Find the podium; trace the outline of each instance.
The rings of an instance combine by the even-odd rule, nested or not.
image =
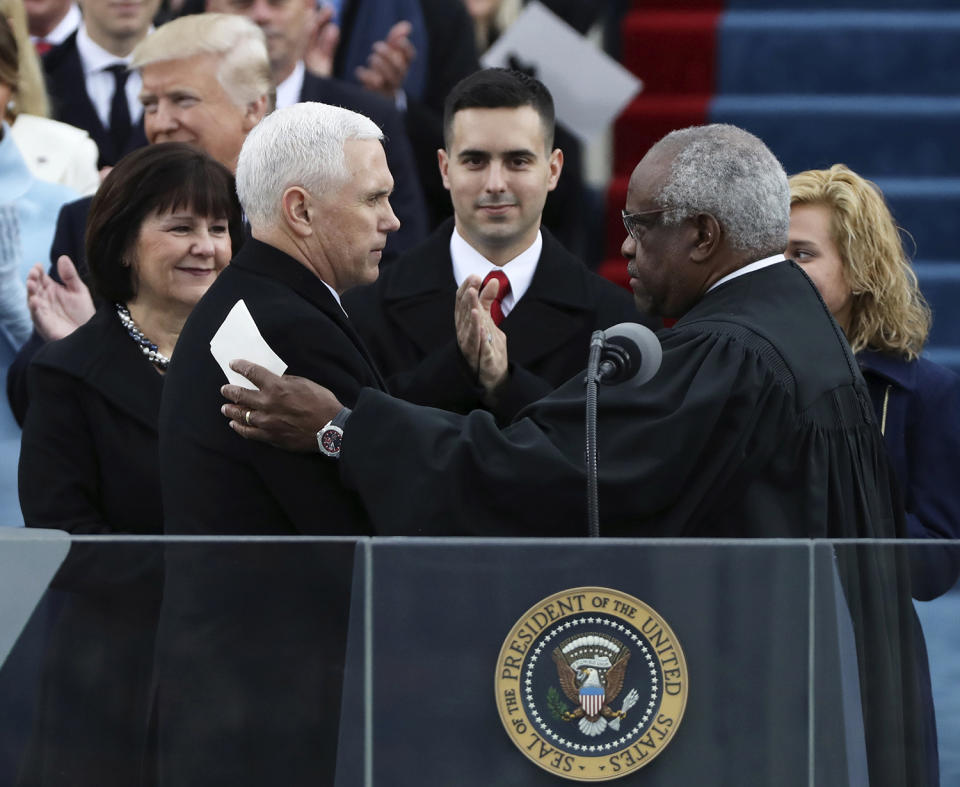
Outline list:
[[[189,701],[207,682],[230,687],[226,693],[199,700],[191,712],[193,749],[215,750],[203,737],[212,729],[222,745],[195,778],[196,784],[262,784],[243,758],[276,767],[276,784],[332,784],[338,787],[476,786],[533,787],[603,781],[631,787],[687,784],[852,787],[878,783],[877,762],[895,782],[904,762],[922,760],[922,711],[899,696],[915,682],[912,639],[895,617],[897,594],[887,573],[904,547],[887,543],[755,540],[331,539],[100,539],[74,538],[71,550],[123,551],[126,564],[136,549],[168,561],[164,602],[180,621],[199,622],[188,640],[212,657],[192,661],[198,682],[179,686],[180,666],[166,680],[177,701]],[[7,586],[0,593],[17,598],[21,614],[0,618],[0,634],[14,644],[0,677],[0,691],[17,688],[17,713],[5,715],[0,783],[10,783],[44,711],[36,665],[48,661],[58,622],[50,609],[57,582],[38,607],[44,583],[54,577],[67,551],[62,537],[26,547],[1,533],[3,555],[36,578],[45,572],[31,599]],[[313,714],[308,673],[317,666],[314,651],[284,640],[288,624],[314,623],[322,638],[333,633],[324,623],[328,610],[300,595],[319,577],[339,575],[345,620],[339,712]],[[221,649],[210,644],[202,599],[171,592],[170,567],[179,561],[204,577],[216,599],[216,611],[236,637]],[[288,741],[297,751],[335,751],[317,779],[283,778]],[[193,774],[183,747],[159,750],[168,774],[183,765],[178,784]],[[864,625],[879,610],[888,617],[871,622],[890,635],[885,655]],[[320,718],[302,741],[290,720]],[[244,716],[246,693],[257,694],[256,717]],[[666,711],[667,694],[682,682],[683,698]],[[588,705],[591,679],[607,711]],[[581,722],[592,717],[603,730],[584,734]],[[877,729],[903,732],[886,738],[878,755]],[[231,745],[230,730],[244,729],[243,745]],[[96,756],[109,761],[111,742],[105,739]],[[536,674],[529,662],[536,645],[541,648]],[[157,735],[157,717],[141,721]],[[564,669],[577,676],[564,688]],[[525,736],[514,733],[522,713]],[[218,763],[231,773],[218,779]],[[503,678],[516,667],[515,683]]]

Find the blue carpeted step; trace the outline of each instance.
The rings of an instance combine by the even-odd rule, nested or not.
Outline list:
[[[919,262],[914,265],[921,289],[933,312],[933,324],[928,344],[932,348],[960,348],[960,280],[960,262],[935,261],[937,262]]]
[[[718,31],[717,93],[750,94],[779,93],[788,88],[791,93],[876,94],[922,94],[948,95],[957,93],[957,75],[960,71],[960,12],[931,11],[925,12],[778,11],[774,12],[730,12],[722,16]]]
[[[941,347],[929,346],[924,349],[923,354],[926,358],[943,366],[947,367],[960,374],[960,349],[948,347]]]
[[[936,259],[947,260],[956,259],[958,254],[957,227],[960,216],[960,178],[873,178],[883,192],[899,226],[905,229],[913,236],[916,246],[915,250],[908,245],[908,251],[914,259]]]
[[[788,172],[825,167],[841,161],[859,172],[869,172],[879,176],[960,176],[960,97],[892,96],[888,97],[775,95],[761,96],[724,95],[714,98],[707,112],[711,121],[731,123],[747,129],[761,137],[780,158]]]

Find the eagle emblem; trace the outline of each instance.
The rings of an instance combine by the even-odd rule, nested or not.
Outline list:
[[[562,721],[579,720],[578,725],[581,732],[588,736],[599,736],[608,726],[618,732],[622,720],[640,697],[636,689],[631,689],[626,696],[620,709],[615,711],[611,706],[622,690],[631,651],[618,640],[606,634],[589,633],[573,637],[563,642],[553,650],[552,656],[557,668],[560,685],[566,697],[577,705],[575,710],[561,714]]]

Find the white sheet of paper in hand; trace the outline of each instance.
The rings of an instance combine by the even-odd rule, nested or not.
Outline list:
[[[545,84],[553,96],[557,118],[583,141],[589,143],[608,128],[611,123],[642,88],[642,82],[540,3],[531,1],[514,22],[481,59],[484,67],[510,67],[510,58],[515,58],[522,66],[533,66],[537,78]]]
[[[211,352],[223,371],[229,383],[250,389],[256,389],[255,385],[228,367],[231,360],[241,359],[252,361],[281,376],[287,368],[287,364],[276,354],[263,338],[243,300],[239,300],[233,307],[213,337],[210,342]]]

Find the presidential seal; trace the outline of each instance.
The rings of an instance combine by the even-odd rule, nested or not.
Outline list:
[[[620,591],[597,587],[582,587],[556,593],[531,607],[509,632],[500,651],[496,672],[495,689],[499,715],[510,738],[527,757],[546,770],[575,781],[607,781],[629,774],[649,763],[668,746],[682,719],[688,692],[687,666],[679,643],[667,623],[645,603]]]

